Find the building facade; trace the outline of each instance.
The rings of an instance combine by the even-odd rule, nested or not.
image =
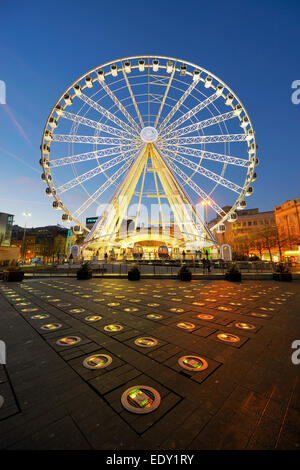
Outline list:
[[[225,231],[222,233],[215,233],[216,237],[219,244],[229,244],[232,250],[233,258],[240,259],[244,257],[249,258],[258,257],[263,260],[279,261],[279,250],[276,238],[276,223],[274,211],[268,211],[260,212],[258,208],[237,210],[237,220],[233,222],[225,221]],[[210,226],[215,225],[216,219],[209,223]],[[230,207],[223,207],[223,210],[228,211]]]
[[[289,200],[280,205],[275,207],[275,216],[278,233],[281,246],[282,256],[285,261],[300,262],[300,198]]]
[[[11,245],[11,239],[13,223],[14,216],[10,214],[4,213],[0,213],[0,246],[2,247],[6,247]]]

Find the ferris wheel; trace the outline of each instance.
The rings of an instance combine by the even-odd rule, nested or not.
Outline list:
[[[209,211],[213,224],[209,230],[221,232],[225,230],[224,221],[234,222],[237,218],[236,210],[246,208],[245,198],[253,193],[252,183],[257,177],[255,170],[258,163],[255,133],[248,113],[235,93],[221,80],[203,68],[189,62],[169,57],[157,56],[134,56],[105,63],[83,75],[69,86],[59,98],[50,112],[43,131],[40,164],[43,169],[42,178],[47,185],[46,194],[53,198],[52,208],[63,211],[62,218],[64,222],[75,222],[77,232],[89,232],[84,219],[96,213],[97,207],[112,199],[118,189],[147,145],[151,144],[192,205],[202,204]],[[143,196],[162,198],[163,190],[156,187],[135,186],[134,193],[139,199]]]

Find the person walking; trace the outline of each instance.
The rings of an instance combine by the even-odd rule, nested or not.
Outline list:
[[[108,257],[108,255],[106,251],[104,256],[105,260],[105,263],[107,263]]]
[[[185,261],[185,255],[186,255],[184,250],[183,249],[182,254],[183,261]]]

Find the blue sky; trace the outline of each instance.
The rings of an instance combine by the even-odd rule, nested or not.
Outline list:
[[[269,210],[283,202],[300,196],[299,185],[300,163],[299,154],[300,132],[300,105],[291,103],[292,81],[300,79],[299,46],[300,3],[296,1],[235,0],[209,2],[201,0],[173,2],[163,0],[146,2],[116,0],[112,2],[89,0],[81,1],[55,0],[47,4],[39,1],[18,1],[1,3],[0,58],[0,79],[6,83],[6,105],[0,105],[0,211],[15,214],[15,222],[24,224],[23,211],[32,213],[30,226],[61,223],[61,212],[54,212],[45,193],[45,187],[40,178],[41,170],[38,163],[40,156],[39,149],[43,127],[49,112],[59,96],[68,85],[85,72],[107,61],[133,55],[153,54],[177,57],[198,64],[218,76],[234,90],[245,106],[253,122],[259,147],[260,164],[257,170],[259,176],[254,186],[254,194],[248,201],[248,207],[258,207],[262,210]]]

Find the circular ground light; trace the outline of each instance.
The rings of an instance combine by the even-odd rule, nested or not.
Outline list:
[[[70,311],[68,312],[73,313],[81,313],[85,311],[85,309],[79,308],[73,308],[75,309],[70,309]]]
[[[102,316],[98,315],[90,315],[86,317],[85,316],[85,320],[90,322],[94,322],[98,321],[102,319]]]
[[[3,396],[0,395],[0,409],[2,407],[4,403],[4,399]]]
[[[110,332],[114,332],[119,331],[123,329],[123,326],[118,324],[109,324],[111,325],[106,325],[104,328],[104,330]]]
[[[49,318],[50,315],[46,314],[37,314],[32,316],[31,315],[31,319],[42,319]]]
[[[195,328],[195,325],[193,323],[187,322],[178,322],[176,326],[182,329],[189,330],[191,330]]]
[[[17,302],[16,306],[23,306],[30,305],[30,303],[22,302],[18,303]]]
[[[52,324],[47,324],[42,326],[41,329],[48,331],[50,331],[58,329],[62,327],[62,324],[58,323],[50,323]]]
[[[161,304],[157,303],[148,303],[147,306],[152,307],[157,307]]]
[[[223,306],[219,306],[218,308],[217,306],[218,310],[226,311],[228,311],[232,310],[232,308]]]
[[[196,301],[191,303],[194,305],[200,306],[204,306],[206,304],[202,302],[198,302]]]
[[[235,322],[235,326],[238,328],[242,329],[246,329],[251,330],[257,328],[254,325],[246,323],[240,322],[236,323]]]
[[[23,312],[31,312],[38,311],[38,308],[25,308],[20,310]]]
[[[180,357],[178,360],[178,364],[183,368],[190,371],[197,372],[207,369],[208,365],[207,361],[199,356],[188,355],[186,356]]]
[[[180,313],[184,312],[184,309],[178,308],[171,308],[170,311],[173,312]]]
[[[237,336],[232,334],[226,333],[221,333],[217,335],[218,339],[219,339],[226,342],[231,342],[231,343],[235,342],[239,342],[240,340],[241,339]]]
[[[56,344],[62,346],[71,346],[76,344],[80,342],[81,340],[81,338],[77,336],[69,336],[60,339],[56,341]]]
[[[269,316],[268,314],[258,313],[251,313],[251,316],[264,318],[268,318]]]
[[[106,300],[105,298],[94,298],[93,301],[96,302],[102,302]]]
[[[132,413],[143,414],[149,413],[155,410],[159,407],[161,400],[160,394],[153,388],[143,385],[138,385],[128,389],[123,393],[121,398],[121,402],[124,408]]]
[[[97,355],[90,356],[83,361],[83,366],[89,369],[96,369],[105,368],[111,364],[113,359],[109,356],[104,354],[95,354]]]
[[[118,306],[121,304],[118,302],[113,302],[106,304],[111,307]]]
[[[201,314],[197,315],[198,318],[206,320],[211,320],[215,317],[213,315],[207,314]]]
[[[156,346],[158,343],[158,342],[155,338],[149,337],[142,337],[138,338],[134,341],[137,346],[148,348]]]
[[[56,306],[60,307],[63,308],[64,307],[68,307],[72,305],[69,303],[61,303]]]
[[[129,308],[125,308],[124,311],[129,312],[139,311],[138,310],[138,308],[134,308],[128,307]]]
[[[147,314],[147,316],[146,314],[147,318],[152,319],[159,320],[157,319],[162,319],[163,317],[163,315],[157,314]]]

